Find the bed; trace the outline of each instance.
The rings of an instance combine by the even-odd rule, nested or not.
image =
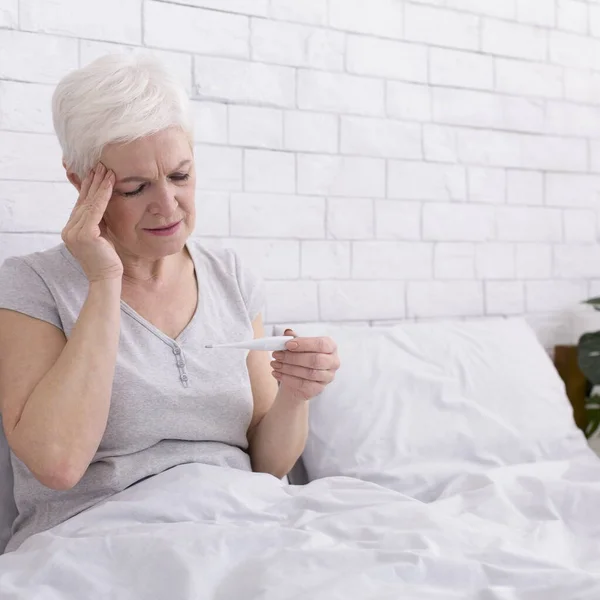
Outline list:
[[[249,599],[360,599],[597,600],[600,596],[600,460],[590,449],[575,422],[563,381],[529,326],[522,319],[494,319],[482,321],[448,321],[368,328],[319,324],[293,326],[298,335],[329,335],[337,341],[342,366],[334,382],[312,403],[307,448],[289,480],[198,464],[181,465],[140,483],[52,529],[29,538],[17,551],[0,556],[0,599],[38,599]]]

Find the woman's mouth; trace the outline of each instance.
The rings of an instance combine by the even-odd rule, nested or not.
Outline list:
[[[174,234],[179,228],[183,220],[174,223],[163,227],[155,228],[149,229],[151,228],[146,228],[143,230],[153,235],[162,236],[168,236]]]

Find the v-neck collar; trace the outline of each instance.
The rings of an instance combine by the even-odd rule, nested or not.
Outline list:
[[[122,299],[120,299],[121,309],[132,318],[171,347],[176,347],[181,344],[186,335],[198,319],[203,308],[204,296],[200,289],[200,281],[206,282],[203,276],[202,261],[190,243],[186,241],[185,245],[193,263],[197,294],[197,300],[195,310],[190,320],[176,338],[172,338],[142,316]],[[85,273],[77,260],[71,253],[65,245],[63,245],[64,253],[80,272]]]

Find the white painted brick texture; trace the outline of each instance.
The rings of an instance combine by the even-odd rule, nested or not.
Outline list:
[[[265,279],[267,296],[265,324],[323,321],[383,325],[408,319],[522,314],[537,328],[546,346],[557,342],[561,314],[600,288],[600,3],[596,0],[212,0],[109,0],[89,6],[76,0],[5,0],[0,9],[0,260],[55,245],[77,195],[66,180],[51,115],[51,97],[56,83],[69,72],[109,52],[151,53],[162,59],[190,95],[195,135],[197,223],[194,235],[209,245],[233,247],[245,255]]]

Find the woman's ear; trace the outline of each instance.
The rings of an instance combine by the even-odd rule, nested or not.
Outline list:
[[[64,160],[62,162],[63,166],[65,169],[67,177],[70,182],[77,190],[78,191],[80,191],[81,187],[81,180],[78,175],[68,169],[66,164]]]

